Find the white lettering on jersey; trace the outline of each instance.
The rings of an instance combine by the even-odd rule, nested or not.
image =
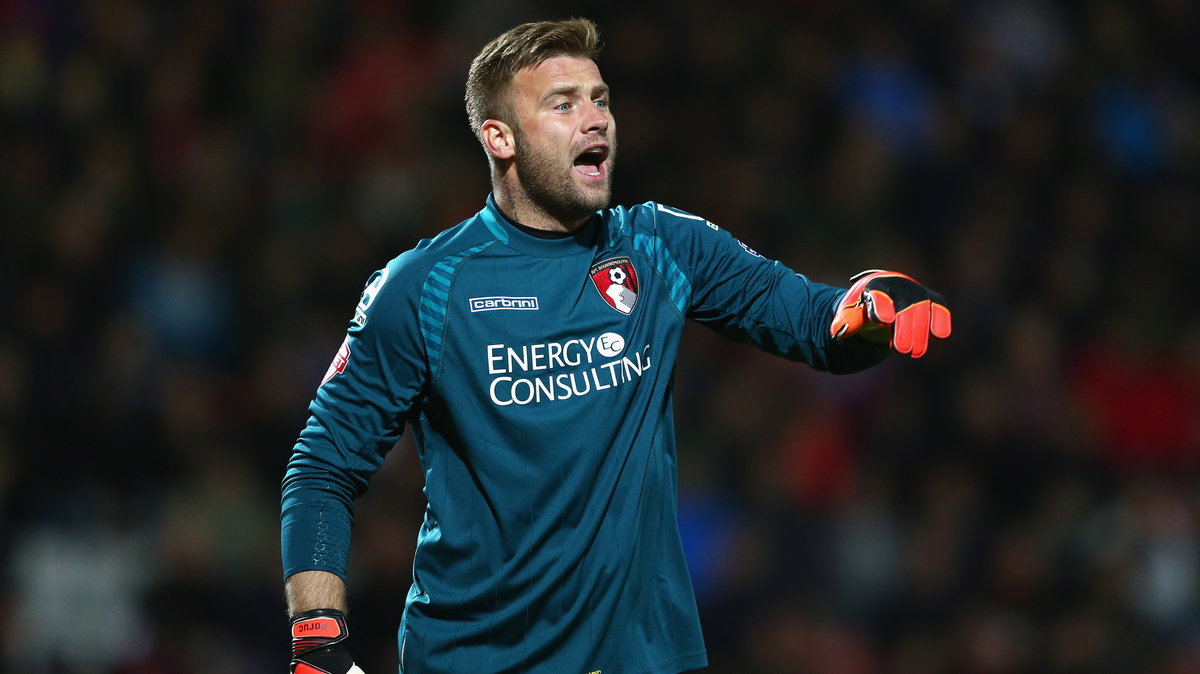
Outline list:
[[[539,302],[537,297],[516,297],[494,296],[490,297],[470,298],[468,301],[471,312],[502,310],[530,310],[535,311],[539,310]]]
[[[625,344],[625,339],[620,335],[612,332],[608,332],[599,336],[596,341],[597,345],[597,350],[602,356],[610,358],[617,356],[624,350]]]
[[[489,398],[497,406],[519,405],[568,399],[618,387],[642,376],[652,365],[648,343],[641,351],[625,355],[626,339],[620,334],[607,332],[598,336],[555,342],[520,345],[490,344],[485,347],[485,359],[489,374],[494,376],[489,387]],[[553,372],[564,369],[573,370],[569,372]]]

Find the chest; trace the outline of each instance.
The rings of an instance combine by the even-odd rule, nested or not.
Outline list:
[[[521,344],[550,343],[584,339],[605,333],[616,333],[628,339],[654,326],[660,306],[658,280],[647,260],[633,252],[608,251],[594,254],[545,259],[541,258],[498,256],[474,260],[459,271],[450,293],[447,320],[454,341],[466,344],[495,343],[498,339]]]
[[[472,391],[487,391],[492,398],[498,387],[528,386],[532,392],[540,382],[552,389],[582,388],[584,372],[594,388],[635,377],[665,352],[673,352],[682,328],[682,319],[667,300],[658,276],[648,259],[634,251],[608,250],[592,254],[553,258],[502,256],[476,258],[458,269],[448,294],[440,364],[442,387],[462,386]]]

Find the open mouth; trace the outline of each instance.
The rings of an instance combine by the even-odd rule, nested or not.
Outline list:
[[[609,148],[604,145],[595,145],[587,148],[577,156],[574,162],[575,169],[581,174],[590,178],[601,179],[605,177],[606,173],[605,163],[609,155]]]

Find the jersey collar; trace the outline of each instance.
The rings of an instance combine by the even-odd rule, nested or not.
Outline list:
[[[494,195],[488,194],[486,206],[477,214],[491,232],[501,243],[520,252],[539,257],[564,257],[588,251],[592,251],[595,247],[598,215],[592,217],[569,236],[555,239],[544,239],[526,234],[513,225],[498,207],[494,199]]]

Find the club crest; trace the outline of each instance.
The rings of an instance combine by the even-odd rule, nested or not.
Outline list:
[[[630,315],[638,299],[639,285],[638,278],[630,257],[618,257],[604,260],[593,265],[590,270],[590,278],[602,298],[614,309],[625,315]]]

